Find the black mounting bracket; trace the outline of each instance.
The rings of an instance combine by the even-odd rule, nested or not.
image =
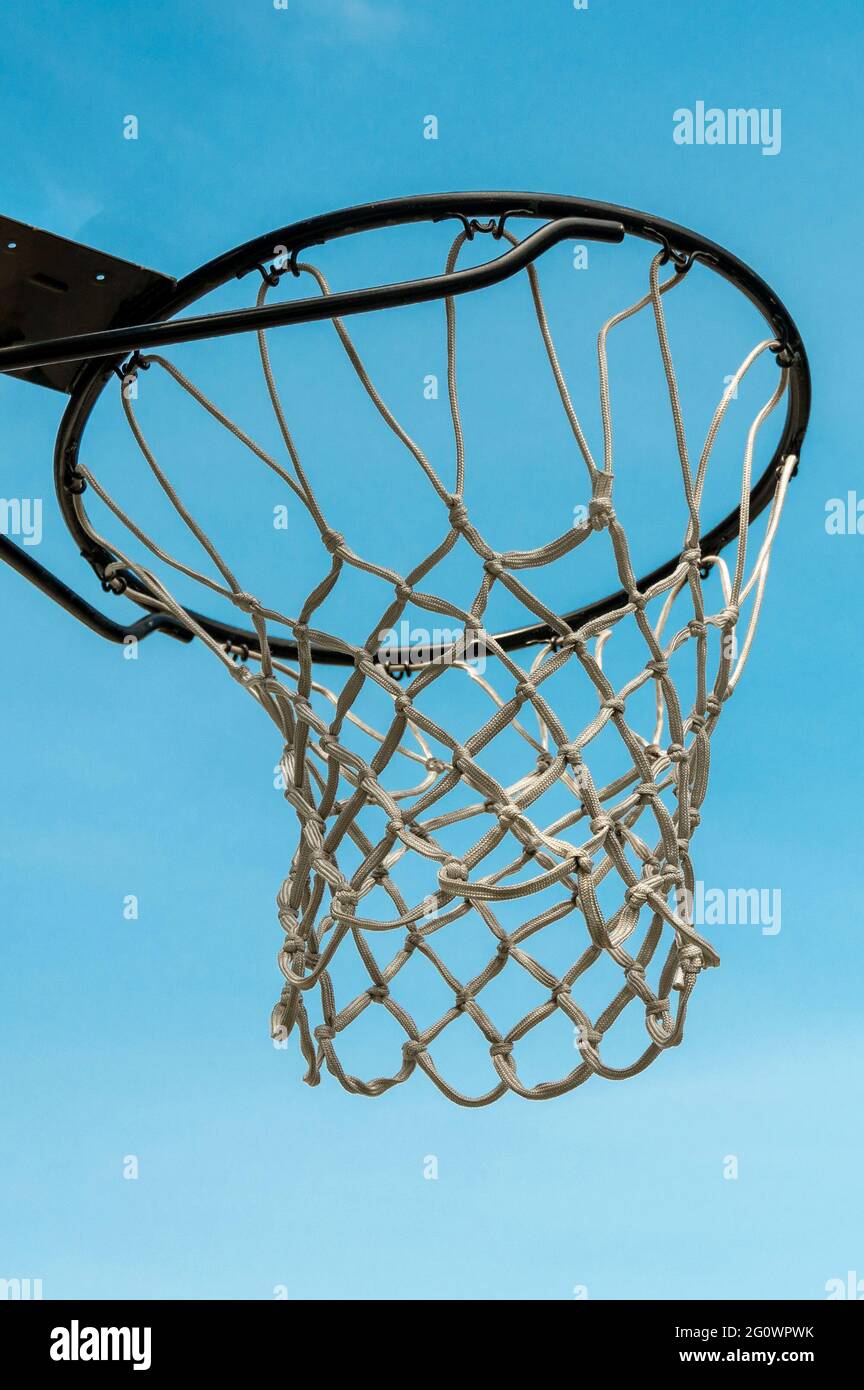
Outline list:
[[[96,332],[146,319],[146,301],[161,298],[176,285],[173,278],[0,215],[0,349],[71,335]],[[15,376],[69,394],[81,362],[63,362],[10,371]]]

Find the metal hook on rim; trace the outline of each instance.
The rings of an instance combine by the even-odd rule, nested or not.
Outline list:
[[[787,369],[793,366],[797,359],[797,354],[787,341],[779,340],[769,346],[769,350],[774,355],[778,365],[782,369]]]
[[[130,377],[134,378],[139,370],[149,370],[151,364],[142,355],[139,349],[135,349],[132,354],[124,364],[113,369],[119,380],[124,384]]]
[[[433,218],[433,221],[437,222],[452,218],[458,219],[462,224],[465,237],[467,241],[473,241],[476,229],[478,231],[478,225],[475,219],[470,219],[464,214],[459,212],[443,213],[440,217]]]
[[[661,266],[666,265],[671,260],[677,273],[682,275],[687,273],[693,262],[694,252],[683,252],[674,247],[666,234],[658,228],[645,228],[644,232],[651,239],[659,243],[662,248],[662,255],[660,261]]]
[[[436,217],[432,220],[437,222],[452,218],[456,218],[462,223],[466,239],[472,241],[477,233],[492,235],[493,239],[498,240],[503,236],[507,220],[511,217],[519,215],[528,216],[535,216],[530,209],[520,208],[513,208],[502,213],[496,218],[490,218],[485,221],[475,218],[469,218],[463,213],[456,211]]]
[[[288,255],[287,262],[285,252],[268,266],[263,262],[256,262],[245,270],[237,272],[236,278],[242,279],[253,270],[257,270],[268,287],[273,288],[278,286],[283,275],[289,272],[296,278],[300,277],[301,272],[297,262],[297,258],[303,248],[294,246]]]
[[[104,592],[120,595],[124,593],[128,587],[128,583],[123,573],[125,566],[124,561],[114,560],[103,568],[101,575],[101,586]]]

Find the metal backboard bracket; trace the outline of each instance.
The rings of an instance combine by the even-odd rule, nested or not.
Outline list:
[[[101,330],[137,320],[150,297],[165,296],[176,282],[170,277],[0,215],[0,347]],[[68,393],[81,365],[78,361],[34,367],[8,373],[42,386]]]

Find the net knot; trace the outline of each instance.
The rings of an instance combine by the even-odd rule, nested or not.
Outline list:
[[[498,805],[494,807],[494,812],[500,825],[507,828],[522,816],[522,809],[515,803],[510,802]]]
[[[421,1055],[425,1054],[427,1050],[425,1044],[419,1040],[410,1039],[402,1045],[402,1054],[405,1061],[409,1063],[414,1063]]]
[[[677,964],[684,973],[695,975],[701,971],[704,963],[701,949],[694,944],[688,944],[682,948],[679,954]]]
[[[588,512],[590,524],[595,531],[600,531],[609,525],[615,514],[613,504],[609,498],[600,497],[591,499],[588,506]]]
[[[498,941],[496,948],[496,953],[498,957],[505,960],[510,956],[511,950],[511,943],[509,938],[504,938]]]
[[[666,753],[672,763],[679,764],[685,762],[689,759],[686,749],[680,744],[676,743],[672,743],[666,748]]]
[[[406,715],[411,712],[413,708],[411,698],[404,694],[400,693],[395,697],[393,702],[395,711],[401,715]]]
[[[596,1049],[602,1041],[602,1033],[589,1027],[580,1029],[580,1042],[581,1042]]]
[[[412,951],[423,944],[423,938],[421,934],[415,930],[411,930],[406,935],[403,949]]]
[[[513,1048],[513,1042],[503,1039],[493,1043],[490,1047],[490,1054],[493,1058],[498,1057],[508,1057],[512,1054]]]
[[[451,527],[455,530],[459,531],[463,531],[468,522],[468,514],[467,509],[462,499],[456,495],[452,495],[448,500],[448,510]]]
[[[355,889],[347,888],[341,888],[334,893],[331,900],[331,911],[346,914],[356,907],[359,899],[359,895]]]
[[[681,554],[681,563],[693,566],[700,566],[702,558],[700,548],[696,547],[691,547],[683,550]]]
[[[304,622],[298,622],[292,625],[292,631],[295,637],[299,641],[304,641],[308,636],[308,624]]]
[[[503,563],[498,559],[493,557],[485,560],[483,564],[484,571],[494,577],[499,578],[506,572]]]
[[[664,676],[668,673],[668,661],[664,658],[653,660],[646,663],[646,669],[650,671],[658,679]]]
[[[293,954],[305,950],[305,942],[302,936],[295,933],[286,933],[283,942],[283,949],[286,953]]]
[[[648,600],[639,591],[634,589],[628,593],[628,601],[637,612],[643,612],[648,604]]]
[[[687,626],[689,634],[695,638],[705,637],[707,633],[707,628],[705,623],[697,619],[693,619],[688,622]]]
[[[625,701],[619,697],[615,696],[606,699],[601,702],[601,709],[607,710],[613,713],[623,714],[625,710]]]
[[[405,581],[399,581],[395,586],[395,592],[397,597],[402,600],[407,601],[413,597],[413,587]]]
[[[690,728],[695,733],[699,733],[705,728],[706,722],[705,716],[701,714],[693,714],[690,718]]]
[[[375,1002],[381,1002],[389,997],[389,990],[386,984],[381,983],[371,986],[367,991],[368,996]]]
[[[739,617],[739,609],[737,605],[733,604],[729,604],[720,611],[717,616],[721,626],[724,628],[732,628],[737,624]]]
[[[233,604],[242,611],[250,615],[262,612],[262,607],[259,600],[252,595],[243,591],[239,591],[231,594],[230,599]]]
[[[600,812],[597,816],[590,820],[589,825],[592,835],[598,835],[605,834],[614,829],[614,822],[611,816],[604,812]]]
[[[445,886],[448,881],[454,881],[465,882],[468,878],[468,868],[462,861],[455,859],[450,859],[444,863],[439,871],[438,878],[440,883]]]
[[[641,880],[636,883],[628,886],[623,894],[626,901],[637,907],[644,905],[647,900],[649,895],[654,889],[654,885],[645,880]]]
[[[570,997],[571,993],[571,987],[565,983],[558,983],[553,988],[551,992],[552,1001],[557,1004],[560,997]]]
[[[581,764],[582,760],[582,751],[580,746],[574,742],[570,742],[559,746],[559,753],[564,759],[567,764],[571,766],[577,766]]]
[[[323,1024],[318,1026],[314,1030],[314,1035],[318,1041],[323,1042],[331,1041],[336,1035],[336,1029],[329,1025]]]
[[[335,555],[344,549],[345,545],[345,539],[343,534],[333,529],[327,528],[321,532],[321,540],[326,549],[331,555]]]
[[[455,994],[454,1005],[458,1012],[463,1012],[473,997],[469,992],[460,991]]]
[[[537,754],[536,761],[536,767],[539,772],[547,771],[552,765],[554,761],[552,754],[547,750],[542,750]]]
[[[637,785],[634,790],[636,795],[643,800],[648,800],[653,798],[659,794],[657,786],[653,781],[646,781]]]
[[[515,694],[519,701],[523,702],[532,698],[536,695],[536,687],[530,680],[523,680],[518,683],[515,688]]]
[[[404,819],[401,812],[397,809],[393,813],[387,822],[385,827],[388,833],[397,836],[404,831]]]
[[[722,706],[720,699],[716,695],[712,694],[707,697],[706,704],[706,708],[709,716],[716,716],[720,713]]]

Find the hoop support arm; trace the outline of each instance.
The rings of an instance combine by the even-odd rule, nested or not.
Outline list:
[[[0,559],[4,562],[94,633],[114,643],[121,644],[131,639],[142,640],[156,630],[186,643],[192,642],[192,634],[167,614],[151,613],[129,625],[118,623],[94,607],[57,576],[43,566],[24,549],[0,533]]]
[[[202,316],[127,326],[0,348],[0,371],[20,371],[62,363],[120,356],[128,353],[288,325],[347,316],[368,311],[433,301],[489,287],[515,275],[557,243],[575,237],[610,243],[622,243],[626,232],[620,222],[563,217],[537,229],[509,251],[481,265],[434,276],[387,285]]]

